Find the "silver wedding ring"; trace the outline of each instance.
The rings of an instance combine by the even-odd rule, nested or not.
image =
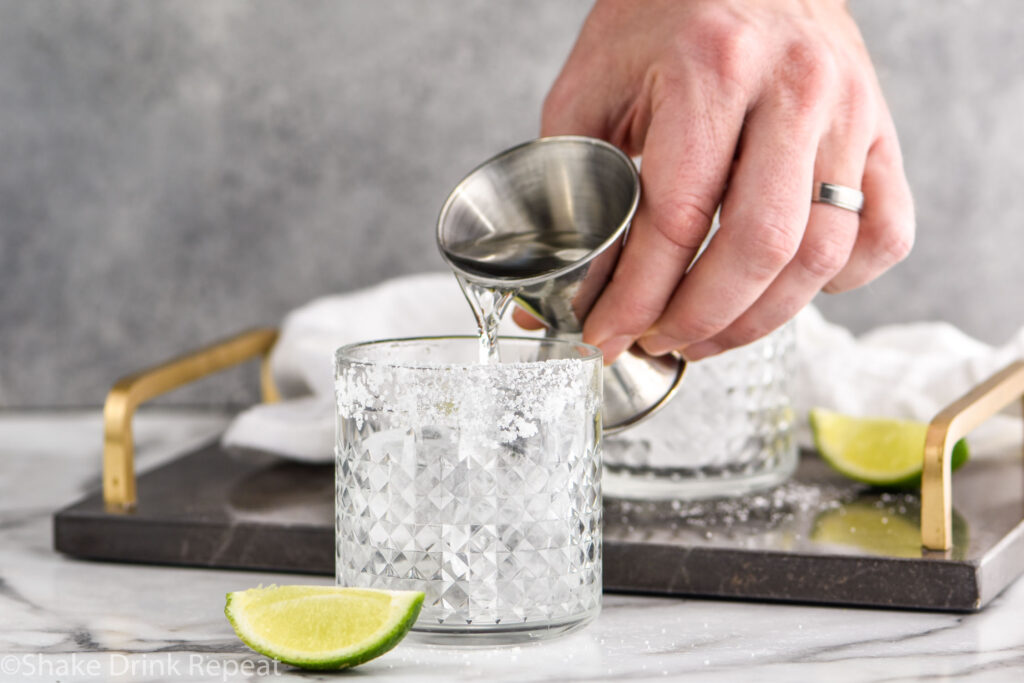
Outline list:
[[[823,182],[817,182],[814,186],[812,197],[812,202],[824,203],[861,214],[864,203],[864,194],[859,190],[841,185]]]

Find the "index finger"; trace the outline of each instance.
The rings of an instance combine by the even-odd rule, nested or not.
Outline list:
[[[745,141],[722,206],[721,228],[675,294],[651,334],[640,342],[648,353],[658,355],[684,347],[709,339],[735,321],[761,296],[794,256],[800,244],[810,211],[808,188],[812,187],[815,153],[818,145],[821,117],[817,111],[808,117],[785,97],[771,96],[751,112],[744,131]]]
[[[653,113],[644,143],[641,173],[642,193],[640,203],[612,278],[590,312],[584,324],[584,339],[602,348],[606,362],[610,362],[646,331],[658,319],[709,231],[713,214],[719,202],[729,171],[745,110],[741,104],[711,101],[695,79],[686,83],[674,84],[672,92]]]

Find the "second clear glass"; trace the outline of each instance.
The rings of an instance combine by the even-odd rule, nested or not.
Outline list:
[[[740,495],[776,486],[789,479],[798,462],[790,388],[793,371],[795,329],[792,321],[757,342],[689,365],[676,397],[658,413],[634,427],[604,440],[605,495],[635,499],[698,499]]]

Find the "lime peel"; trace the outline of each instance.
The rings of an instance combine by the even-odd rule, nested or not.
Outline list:
[[[228,593],[225,614],[240,639],[248,646],[259,653],[297,667],[322,670],[350,668],[380,656],[397,645],[416,622],[425,594],[414,591],[396,591],[330,586],[273,586]]]
[[[823,458],[833,469],[852,479],[879,487],[909,487],[919,484],[923,463],[924,448],[928,425],[920,422],[876,417],[853,417],[821,408],[815,408],[810,411],[810,425],[816,447]],[[969,450],[965,440],[961,439],[952,448],[951,466],[954,471],[969,458]]]

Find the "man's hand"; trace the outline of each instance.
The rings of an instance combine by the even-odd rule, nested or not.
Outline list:
[[[818,291],[837,292],[862,286],[905,257],[913,243],[914,215],[895,130],[857,27],[839,0],[598,0],[544,104],[542,135],[579,134],[607,139],[632,155],[642,155],[642,200],[613,276],[584,323],[584,339],[603,348],[608,362],[636,341],[652,355],[679,349],[691,361],[756,340],[794,316]],[[816,180],[862,189],[866,201],[862,214],[809,200]],[[690,272],[686,271],[706,236],[718,204],[722,204],[721,228]]]

